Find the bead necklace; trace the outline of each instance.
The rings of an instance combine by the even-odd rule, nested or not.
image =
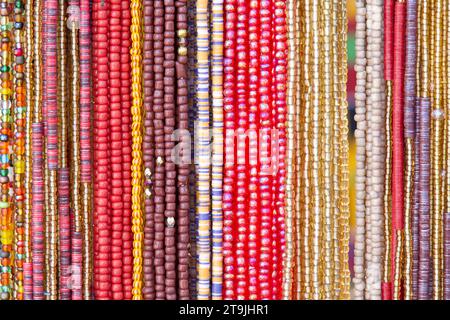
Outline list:
[[[71,231],[69,174],[67,150],[68,139],[67,112],[68,84],[66,71],[66,27],[66,5],[65,1],[59,1],[58,20],[58,45],[57,49],[58,67],[58,100],[59,116],[58,121],[59,125],[58,140],[58,155],[59,159],[58,168],[58,182],[59,242],[59,264],[60,268],[59,279],[59,299],[64,300],[71,300],[71,290],[68,285],[71,275]]]
[[[155,141],[154,137],[155,129],[154,120],[155,116],[154,107],[155,80],[154,63],[154,23],[153,18],[155,14],[154,9],[154,4],[159,4],[155,1],[151,0],[144,0],[144,56],[143,65],[144,71],[144,103],[145,113],[143,149],[145,188],[145,204],[144,249],[144,283],[143,294],[145,300],[155,300],[155,270],[153,266],[155,255],[154,245],[155,239],[155,201],[153,190],[153,175],[155,172]]]
[[[15,146],[14,150],[15,154],[14,165],[15,183],[14,187],[15,197],[15,223],[14,242],[15,246],[14,251],[15,252],[14,297],[17,300],[23,300],[24,296],[23,277],[25,255],[24,228],[24,207],[25,195],[24,184],[25,162],[24,156],[25,150],[25,121],[26,114],[24,68],[25,59],[23,51],[24,49],[24,6],[22,1],[16,1],[14,10],[15,14],[14,19],[14,33],[15,47],[14,51],[15,61],[14,73],[15,95],[15,110],[14,114],[15,120],[14,132]]]
[[[447,186],[445,191],[447,192],[446,198],[444,216],[444,258],[444,291],[443,298],[446,300],[450,299],[450,233],[450,202],[449,198],[450,192],[449,188],[450,182],[450,158],[447,153],[446,163],[444,163],[446,175],[446,182]],[[450,33],[450,17],[449,12],[450,8],[450,4],[448,1],[446,8],[444,8],[446,23],[444,21],[444,27],[445,29],[443,37],[446,41],[446,48],[444,48],[445,65],[447,69],[443,69],[444,74],[449,74],[450,68],[450,42],[448,38]],[[445,93],[443,99],[447,108],[445,112],[447,118],[446,125],[446,134],[445,138],[447,144],[446,151],[450,142],[449,136],[450,134],[450,122],[448,118],[448,115],[450,111],[450,81],[447,77],[445,84]]]
[[[165,67],[164,74],[164,102],[163,106],[164,110],[164,152],[163,159],[164,163],[165,179],[164,200],[166,205],[164,213],[164,256],[165,262],[164,266],[165,272],[165,300],[176,300],[176,273],[175,264],[177,252],[176,251],[176,195],[176,169],[174,161],[171,157],[171,153],[175,145],[171,137],[175,128],[175,78],[176,74],[175,63],[176,59],[175,44],[175,13],[175,0],[166,0],[164,3],[165,10],[164,15],[164,22],[165,26],[163,35],[164,37],[164,63]]]
[[[296,46],[295,39],[297,30],[295,23],[296,15],[294,11],[296,8],[296,0],[287,0],[288,33],[289,59],[288,60],[289,65],[288,74],[287,99],[288,106],[287,123],[287,157],[286,192],[286,253],[283,264],[283,299],[287,300],[293,296],[293,270],[293,266],[295,262],[293,261],[294,251],[294,225],[295,221],[294,214],[295,206],[294,201],[295,197],[294,184],[294,180],[295,164],[294,159],[296,159],[294,126],[296,122],[296,117],[295,113],[296,105],[295,94],[297,77],[296,70],[297,65],[296,56]]]
[[[197,282],[197,299],[202,300],[209,299],[211,294],[211,285],[210,281],[211,269],[211,222],[210,183],[209,134],[210,123],[209,119],[210,115],[209,92],[210,85],[209,48],[209,30],[208,25],[209,21],[208,4],[208,0],[197,0],[196,4],[197,42],[197,67],[198,71],[197,88],[198,122],[198,149],[196,154],[199,162],[197,168],[197,194],[196,213],[198,221],[197,240],[197,271],[198,275]]]
[[[108,31],[109,1],[93,1],[93,45],[94,105],[94,221],[94,291],[95,299],[111,299],[110,292],[111,287],[110,276],[111,263],[110,259],[111,253],[110,254],[111,233],[109,219],[109,196],[110,176],[109,172],[110,164],[108,152],[109,152],[109,108],[108,89],[109,81],[107,47],[108,47]]]
[[[400,279],[401,271],[398,267],[400,262],[400,252],[402,248],[397,246],[397,243],[402,243],[404,218],[403,215],[403,195],[404,191],[403,182],[403,175],[404,171],[403,164],[403,94],[404,87],[403,82],[404,58],[404,51],[405,39],[404,35],[405,27],[405,3],[400,1],[395,1],[394,34],[393,81],[393,93],[392,97],[393,101],[392,118],[392,229],[391,252],[391,282],[393,282],[393,298],[398,300],[400,292]]]
[[[259,106],[258,85],[259,62],[258,49],[260,36],[259,21],[260,10],[258,1],[252,1],[250,4],[249,19],[249,58],[248,67],[249,77],[248,86],[249,92],[248,94],[249,98],[248,102],[249,106],[248,121],[248,125],[250,132],[253,136],[249,136],[249,183],[248,188],[250,201],[248,210],[249,222],[248,255],[249,274],[248,279],[249,283],[248,294],[248,299],[257,299],[258,295],[258,286],[259,272],[258,268],[259,260],[259,215],[259,190],[257,164],[258,166],[257,139],[257,132],[259,125],[258,104]]]
[[[384,4],[384,37],[384,78],[386,85],[385,93],[386,107],[385,123],[386,139],[385,173],[384,194],[384,239],[385,249],[383,261],[382,292],[382,299],[391,299],[391,244],[391,231],[392,177],[392,114],[393,64],[393,47],[394,1],[386,1]]]
[[[177,171],[177,200],[177,262],[178,260],[177,273],[178,282],[177,295],[178,299],[183,300],[189,299],[189,260],[188,256],[189,248],[189,162],[182,161],[178,166]],[[187,53],[187,0],[180,0],[175,2],[177,10],[176,23],[176,27],[178,39],[178,46],[176,66],[176,71],[177,79],[176,83],[177,89],[177,128],[181,130],[188,130],[188,113],[187,64],[188,60]],[[212,80],[213,86],[217,83],[219,95],[217,110],[214,114],[214,124],[218,126],[219,139],[222,139],[222,110],[221,97],[222,93],[221,82],[222,65],[218,63],[219,70],[214,70],[214,63],[212,68],[218,78],[213,76]],[[213,269],[212,295],[218,290],[221,297],[221,290],[222,274],[221,270],[222,260],[220,246],[217,251],[213,253]],[[218,175],[218,192],[219,201],[217,211],[219,211],[217,219],[213,219],[213,239],[215,235],[220,243],[222,239],[221,208],[221,188],[222,178],[221,171]],[[212,2],[213,10],[220,10],[215,18],[222,18],[221,8],[222,0],[219,4]],[[219,167],[221,160],[222,145],[219,142],[218,155],[213,158]],[[220,62],[221,56],[221,48],[218,48],[217,58]],[[223,30],[223,25],[216,25],[220,32]],[[219,37],[218,44],[221,47],[222,41]],[[213,26],[213,40],[215,29]],[[183,160],[185,154],[181,155]]]
[[[108,91],[110,104],[109,103],[110,113],[109,123],[110,133],[111,188],[109,196],[111,221],[111,298],[114,300],[123,300],[122,270],[123,250],[122,244],[123,218],[122,187],[122,134],[121,91],[120,93],[121,83],[120,79],[121,73],[121,65],[120,61],[121,53],[121,29],[120,25],[121,21],[121,0],[111,0],[110,7],[108,37],[109,42],[108,53],[109,81]]]
[[[25,133],[25,167],[24,184],[25,188],[24,213],[24,238],[25,258],[23,275],[24,293],[24,300],[33,300],[32,264],[31,231],[31,216],[32,210],[31,203],[31,195],[32,191],[31,187],[32,169],[31,128],[33,120],[33,95],[34,91],[33,84],[33,19],[34,2],[30,1],[26,1],[25,8],[25,29],[26,33],[25,50],[25,88],[26,102]]]
[[[429,45],[428,41],[429,33],[429,27],[427,21],[429,13],[428,2],[421,2],[420,15],[420,38],[424,41],[418,41],[419,45],[420,59],[419,65],[421,69],[420,74],[420,86],[418,112],[419,122],[418,130],[419,142],[419,226],[419,246],[418,291],[417,296],[419,300],[430,299],[431,293],[429,282],[430,278],[430,206],[430,183],[429,179],[430,175],[430,141],[430,100],[428,96],[427,88],[429,79]]]
[[[121,9],[122,16],[121,17],[122,30],[121,49],[121,103],[122,107],[121,111],[122,115],[122,166],[123,192],[122,198],[123,204],[123,225],[122,238],[123,242],[122,265],[123,298],[130,301],[132,297],[132,277],[133,273],[132,246],[132,242],[133,236],[131,228],[131,163],[132,159],[131,152],[131,68],[130,59],[131,33],[130,29],[131,21],[130,2],[128,1],[121,1],[122,8]]]
[[[44,201],[43,152],[43,124],[41,119],[42,105],[42,59],[41,54],[42,4],[40,0],[34,2],[34,50],[33,54],[34,58],[34,103],[32,131],[32,208],[31,226],[32,242],[33,300],[44,300],[44,262],[45,258],[44,253],[45,246],[44,229]]]
[[[132,163],[131,167],[132,189],[132,228],[134,237],[133,244],[133,276],[132,299],[141,301],[142,297],[143,273],[142,275],[143,263],[142,259],[143,243],[143,225],[142,202],[142,185],[143,181],[141,172],[142,168],[142,76],[142,47],[143,43],[142,34],[142,0],[131,0],[131,31],[132,45],[130,53],[131,54],[132,94],[132,105],[131,109],[132,119]]]
[[[234,217],[237,229],[237,237],[235,245],[236,265],[236,278],[237,282],[236,295],[236,299],[241,300],[248,299],[247,286],[248,288],[248,273],[247,262],[245,258],[247,250],[246,245],[248,240],[247,235],[248,230],[247,205],[248,199],[246,162],[237,160],[246,157],[245,150],[246,152],[245,140],[239,139],[236,148],[236,157],[235,172],[237,180],[235,185],[236,199]],[[248,15],[246,0],[237,0],[236,47],[237,54],[235,63],[236,81],[236,86],[237,132],[240,136],[248,130],[248,117],[247,94],[246,89],[248,81],[248,50],[247,43]]]
[[[442,106],[442,86],[440,69],[442,65],[442,8],[442,0],[435,0],[434,2],[432,13],[431,37],[430,42],[432,44],[431,55],[431,60],[432,88],[429,89],[432,96],[431,123],[431,133],[433,137],[431,148],[431,199],[431,221],[432,271],[432,299],[437,300],[441,299],[442,295],[442,281],[441,272],[442,268],[441,249],[443,248],[442,237],[443,230],[442,215],[442,168],[443,127],[444,113]]]
[[[12,97],[13,93],[12,82],[12,45],[13,39],[11,31],[13,26],[10,20],[11,7],[9,1],[2,1],[0,5],[2,40],[2,63],[1,67],[2,83],[1,101],[2,105],[1,128],[1,139],[2,143],[1,154],[1,167],[0,171],[1,179],[1,200],[0,204],[1,214],[1,253],[2,257],[1,264],[1,270],[2,284],[0,298],[3,300],[8,300],[13,297],[13,279],[12,275],[13,255],[13,208],[11,204],[9,171],[10,161],[10,156],[9,151],[12,135]]]
[[[272,43],[272,14],[271,1],[260,1],[260,17],[259,22],[260,26],[259,57],[259,61],[260,65],[258,79],[259,77],[260,101],[258,110],[259,112],[260,129],[259,135],[260,139],[259,144],[259,165],[258,169],[259,173],[260,207],[260,222],[259,264],[258,299],[271,299],[272,272],[271,268],[272,246],[271,231],[273,215],[272,196],[273,198],[272,187],[273,177],[270,177],[272,164],[270,155],[272,120],[271,114],[273,110],[272,97],[271,69]]]
[[[275,68],[273,75],[275,79],[274,102],[276,111],[275,126],[278,131],[279,148],[278,153],[278,161],[277,184],[274,194],[275,200],[276,216],[273,222],[277,227],[277,231],[273,236],[276,243],[274,251],[274,258],[277,264],[276,271],[276,276],[273,282],[273,288],[272,299],[277,300],[281,299],[282,295],[282,287],[281,289],[283,267],[282,263],[285,249],[285,213],[284,208],[285,198],[286,160],[286,149],[287,145],[286,130],[287,98],[286,94],[288,62],[287,61],[287,43],[286,0],[278,0],[273,5],[273,9],[275,13],[274,22],[274,35],[275,39],[274,58],[273,64]]]
[[[80,172],[81,191],[80,192],[82,211],[83,249],[82,247],[83,263],[83,281],[82,285],[83,291],[83,300],[90,300],[92,297],[91,289],[92,285],[92,248],[91,234],[92,230],[91,225],[92,194],[91,155],[91,120],[92,104],[91,100],[92,96],[91,89],[91,30],[90,5],[89,0],[80,0],[80,13],[79,48],[80,70],[80,117],[79,115]]]
[[[234,104],[235,100],[234,94],[235,88],[234,63],[234,58],[236,54],[236,34],[235,30],[236,12],[236,0],[225,0],[225,10],[224,21],[225,25],[224,36],[224,59],[223,63],[224,67],[223,99],[224,115],[224,143],[223,198],[222,209],[223,207],[223,274],[223,298],[227,300],[232,299],[235,295],[235,283],[236,273],[234,251],[235,236],[234,233],[235,225],[233,219],[233,187],[235,183],[235,176],[233,163],[234,159],[234,147],[228,147],[230,138],[234,136],[235,124],[235,108]]]
[[[310,172],[312,162],[310,154],[311,146],[310,133],[311,129],[310,116],[310,112],[311,108],[309,91],[303,89],[311,86],[311,75],[309,71],[310,63],[310,59],[309,55],[311,51],[310,47],[311,42],[309,29],[311,31],[311,2],[308,0],[299,8],[303,15],[302,24],[300,29],[305,31],[301,38],[301,52],[304,52],[301,62],[302,67],[301,92],[301,101],[304,106],[301,116],[302,120],[301,127],[302,137],[304,142],[302,150],[302,157],[304,160],[301,166],[301,174],[304,178],[299,187],[303,198],[301,205],[303,213],[303,224],[300,232],[301,238],[301,249],[298,255],[304,254],[299,269],[305,270],[300,278],[302,284],[301,293],[301,298],[306,299],[311,299],[311,267],[310,236],[309,228],[311,221],[311,214],[310,210],[311,194],[310,186],[311,186]]]
[[[189,120],[188,125],[190,133],[194,132],[197,114],[196,99],[196,85],[197,79],[196,56],[196,25],[195,21],[196,17],[196,0],[188,0],[188,10],[187,14],[188,24],[188,93],[189,115]],[[196,285],[197,280],[196,257],[196,232],[197,227],[196,214],[196,161],[192,161],[190,168],[189,182],[190,192],[190,216],[189,233],[190,237],[189,262],[189,285],[190,299],[196,299],[197,294]],[[191,147],[191,159],[195,159],[195,150],[194,146],[195,140],[192,138]]]
[[[412,229],[414,212],[414,197],[413,199],[415,175],[414,169],[416,152],[415,147],[415,123],[416,121],[415,116],[416,112],[415,108],[416,100],[416,57],[417,37],[416,33],[417,27],[417,1],[408,1],[406,4],[406,12],[407,16],[406,27],[406,52],[404,92],[405,96],[404,113],[405,153],[405,215],[404,225],[405,233],[404,286],[405,292],[405,300],[411,300],[413,297],[413,292],[414,282],[412,273],[413,261],[413,233]]]
[[[366,113],[366,96],[365,92],[366,78],[366,9],[364,0],[358,0],[356,3],[356,20],[355,43],[357,53],[355,63],[356,78],[355,97],[355,119],[357,126],[355,131],[356,147],[356,159],[357,163],[356,168],[356,223],[355,238],[354,261],[354,270],[355,274],[353,280],[355,290],[354,297],[358,300],[363,300],[366,285],[364,251],[365,231],[365,198],[366,172],[365,168],[366,156],[366,132],[367,128]]]
[[[57,30],[57,1],[56,0],[45,1],[43,11],[43,18],[45,22],[43,25],[43,68],[45,71],[43,74],[43,101],[42,105],[44,118],[45,144],[46,149],[45,154],[46,161],[45,178],[48,183],[48,203],[46,207],[45,225],[47,238],[46,239],[46,260],[47,268],[46,277],[47,299],[54,300],[58,299],[58,291],[57,286],[58,250],[57,246],[58,240],[58,234],[56,228],[58,223],[57,214],[57,178],[58,156],[58,128],[57,95],[57,64],[56,60]]]
[[[212,39],[211,40],[211,61],[212,108],[213,134],[212,159],[212,182],[211,184],[212,200],[212,278],[211,291],[212,299],[217,300],[222,299],[222,261],[223,257],[222,250],[223,226],[222,199],[223,194],[222,190],[223,170],[223,69],[223,33],[224,27],[223,20],[224,0],[213,0],[211,4],[212,11],[211,24]]]

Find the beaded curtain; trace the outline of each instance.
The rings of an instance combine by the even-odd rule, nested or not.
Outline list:
[[[311,299],[450,299],[448,139],[450,2],[446,0],[79,0],[1,0],[0,4],[1,50],[0,186],[1,300],[60,300]]]

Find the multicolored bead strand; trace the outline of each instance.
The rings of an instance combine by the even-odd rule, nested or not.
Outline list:
[[[68,89],[67,64],[66,51],[67,53],[66,34],[66,1],[59,1],[58,20],[58,45],[57,49],[58,67],[58,140],[58,197],[59,229],[59,264],[60,268],[59,277],[59,299],[64,300],[71,300],[72,294],[69,284],[71,277],[71,229],[70,206],[70,189],[68,159],[68,127],[67,123],[68,109]]]
[[[224,19],[224,0],[213,0],[211,4],[211,30],[212,34],[211,45],[211,65],[212,115],[213,136],[212,157],[212,180],[211,184],[212,200],[211,204],[212,208],[212,271],[211,296],[213,300],[220,300],[222,296],[223,254],[223,223],[222,200],[223,193],[222,189],[223,179],[223,71]]]
[[[92,243],[91,238],[92,226],[91,228],[92,219],[91,215],[92,209],[92,183],[91,136],[90,138],[91,130],[92,94],[91,89],[91,23],[90,4],[88,0],[80,0],[79,41],[80,77],[80,115],[79,119],[80,149],[80,177],[81,189],[80,193],[82,210],[83,232],[83,247],[82,251],[83,257],[83,281],[82,285],[83,291],[83,299],[88,300],[92,299],[92,273],[93,269],[92,264]]]
[[[32,132],[32,207],[31,227],[32,241],[33,300],[44,300],[44,261],[45,257],[44,252],[45,248],[44,229],[44,199],[43,154],[43,138],[42,107],[42,78],[41,35],[42,23],[41,19],[42,15],[42,4],[40,0],[36,0],[34,4],[34,50],[33,54],[34,58],[34,100]]]
[[[202,300],[209,299],[211,295],[211,205],[210,190],[211,186],[210,181],[210,156],[209,152],[210,104],[209,100],[210,84],[210,76],[209,55],[210,51],[209,30],[209,13],[208,9],[209,5],[207,0],[197,0],[196,5],[197,43],[197,67],[198,71],[197,88],[198,129],[198,150],[195,151],[198,158],[197,173],[197,194],[196,213],[198,222],[197,239],[197,299]]]
[[[24,293],[24,300],[33,300],[33,284],[32,259],[31,221],[32,209],[31,205],[32,183],[32,134],[31,130],[33,119],[33,92],[33,34],[33,15],[34,5],[33,1],[26,1],[25,8],[25,21],[26,39],[24,48],[25,50],[25,84],[26,106],[25,129],[25,165],[24,184],[25,188],[24,213],[24,238],[25,258],[23,275]]]
[[[25,246],[25,227],[24,229],[25,217],[24,205],[25,197],[24,181],[25,167],[25,153],[26,119],[25,72],[24,39],[24,3],[21,1],[16,1],[14,9],[15,13],[14,20],[14,35],[15,43],[14,54],[15,58],[14,75],[15,96],[14,129],[14,138],[15,142],[14,151],[15,156],[14,163],[14,170],[15,180],[14,184],[15,202],[15,209],[14,252],[15,252],[14,295],[15,300],[24,300],[24,286],[23,282],[24,276]]]
[[[9,176],[10,158],[10,145],[13,145],[12,108],[13,86],[12,88],[13,80],[12,67],[13,59],[12,55],[13,43],[12,25],[10,16],[11,8],[9,1],[1,1],[0,6],[2,37],[2,49],[1,47],[2,63],[0,69],[2,76],[1,109],[2,113],[1,118],[1,167],[0,171],[1,179],[1,200],[0,204],[1,214],[1,251],[2,255],[1,266],[1,272],[2,284],[0,298],[5,301],[13,298],[13,279],[12,270],[14,258],[13,244],[14,236],[14,224],[13,217],[14,209],[12,205],[12,199],[10,195],[10,180]]]

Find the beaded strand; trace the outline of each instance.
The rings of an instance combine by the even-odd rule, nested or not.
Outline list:
[[[178,262],[177,273],[178,286],[177,291],[177,298],[181,300],[189,300],[189,294],[189,203],[189,163],[183,160],[191,155],[186,153],[189,148],[185,148],[181,155],[182,161],[178,164],[177,173],[177,257]],[[176,25],[178,40],[177,58],[176,65],[177,104],[176,108],[177,112],[177,129],[184,131],[188,130],[188,93],[187,70],[188,57],[187,56],[187,0],[179,0],[174,3],[177,10]],[[222,258],[219,251],[219,256],[216,260],[213,252],[213,272],[212,295],[218,290],[221,297],[221,289],[222,274],[221,270]],[[219,243],[222,239],[222,228],[221,221],[215,222],[213,218],[213,229],[217,224]],[[219,101],[220,110],[215,115],[217,118],[214,123],[220,127],[221,123],[216,121],[223,121],[220,117],[222,110],[221,102]],[[219,63],[218,81],[221,81],[222,66]],[[219,207],[221,211],[221,193],[219,193]],[[221,99],[222,90],[220,86],[218,99]],[[213,86],[217,80],[213,76]],[[216,161],[221,161],[220,157],[216,157]],[[219,191],[222,180],[221,175],[220,180]],[[221,285],[216,289],[217,282]],[[222,139],[222,131],[219,131],[220,135]],[[222,149],[222,145],[220,145],[220,153]],[[213,232],[213,238],[216,233]],[[221,18],[220,14],[217,18]],[[217,279],[213,277],[217,275]],[[219,4],[219,11],[221,8]]]
[[[14,236],[13,219],[13,214],[14,210],[10,193],[10,180],[9,176],[10,158],[10,147],[13,143],[13,133],[12,122],[13,108],[12,104],[13,90],[12,84],[13,82],[12,67],[13,59],[12,55],[13,43],[12,25],[10,16],[11,8],[9,1],[2,1],[0,4],[0,23],[2,31],[2,46],[1,51],[2,63],[0,69],[2,75],[1,108],[1,158],[0,156],[1,167],[0,171],[1,195],[0,207],[1,211],[1,230],[0,235],[2,260],[1,261],[1,272],[2,284],[0,298],[5,301],[13,298],[13,277],[12,270],[14,258],[13,245]]]
[[[142,202],[142,155],[142,62],[142,48],[143,44],[142,33],[142,10],[143,6],[141,0],[131,0],[130,4],[131,14],[131,34],[132,44],[130,53],[131,57],[132,91],[132,105],[131,109],[132,119],[132,164],[131,168],[132,186],[132,218],[133,244],[133,279],[132,296],[133,300],[141,300],[142,296],[143,274],[142,275],[143,263],[142,255],[143,247],[143,225]]]
[[[34,42],[33,34],[34,30],[33,21],[33,15],[34,5],[33,1],[26,1],[25,8],[25,29],[26,39],[24,48],[25,50],[25,91],[26,99],[25,134],[25,165],[24,184],[25,188],[24,201],[24,238],[25,258],[23,275],[24,293],[24,300],[33,300],[33,281],[32,260],[31,231],[32,201],[31,197],[32,191],[32,151],[31,147],[32,143],[32,129],[34,100],[33,99],[34,90],[33,83],[33,40]]]
[[[122,173],[123,193],[122,198],[123,204],[123,208],[122,255],[122,272],[123,298],[126,300],[132,300],[133,268],[133,261],[132,244],[133,234],[131,228],[131,217],[132,213],[131,204],[131,194],[132,190],[131,181],[131,164],[132,160],[131,139],[131,71],[130,59],[131,33],[130,27],[131,19],[130,4],[128,0],[126,1],[121,1],[121,23],[122,27],[121,52],[121,97],[122,145]]]
[[[24,71],[25,67],[24,44],[24,5],[22,1],[16,1],[14,9],[15,14],[14,19],[14,35],[15,43],[14,54],[15,58],[14,75],[15,94],[14,127],[14,138],[15,142],[14,151],[15,155],[14,164],[14,170],[15,180],[14,185],[15,199],[15,217],[14,246],[15,257],[14,261],[15,265],[14,282],[14,300],[24,300],[24,287],[23,283],[24,273],[25,249],[25,230],[24,225],[25,217],[24,206],[25,196],[24,183],[25,161],[26,109],[25,79]]]
[[[211,47],[212,52],[211,57],[212,64],[211,65],[212,109],[213,135],[212,158],[212,181],[211,185],[212,199],[211,205],[212,205],[212,272],[211,295],[213,300],[220,300],[222,297],[222,263],[223,255],[222,251],[223,225],[222,198],[223,194],[222,190],[223,172],[223,72],[224,19],[223,21],[224,0],[213,0],[211,4],[211,9],[212,13],[211,20],[211,30],[212,34]]]
[[[155,235],[155,201],[153,183],[153,176],[155,173],[155,127],[154,120],[156,112],[154,112],[155,77],[154,66],[154,61],[155,55],[153,50],[154,44],[154,30],[155,30],[153,18],[155,14],[154,9],[154,3],[157,1],[149,0],[143,1],[144,7],[144,72],[144,106],[145,110],[143,150],[145,187],[145,214],[144,237],[144,283],[143,294],[145,300],[151,300],[155,299],[155,272],[154,263],[155,251],[154,247]]]

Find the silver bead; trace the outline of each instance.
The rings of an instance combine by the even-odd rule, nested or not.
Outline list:
[[[173,228],[175,225],[175,218],[173,217],[170,217],[166,218],[166,226],[170,228]]]

